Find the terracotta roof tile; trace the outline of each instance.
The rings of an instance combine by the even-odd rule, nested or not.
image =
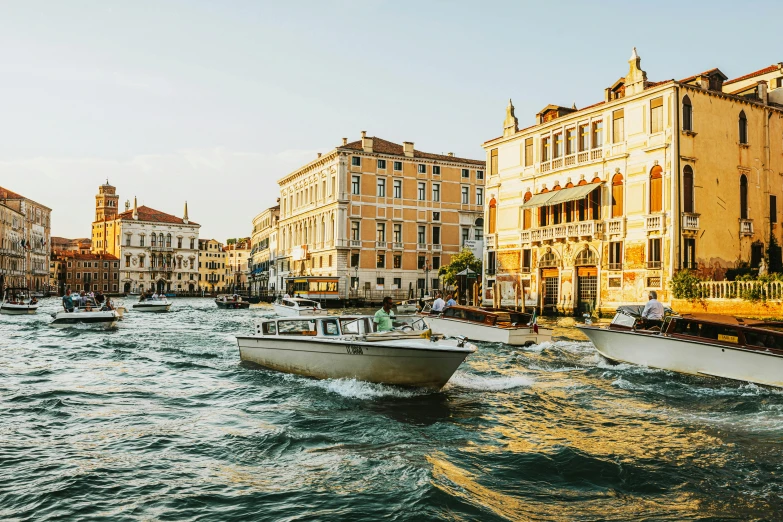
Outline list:
[[[402,145],[379,138],[373,136],[373,152],[392,155],[404,156],[404,150]],[[422,152],[414,149],[414,158],[437,160],[438,161],[447,161],[473,164],[483,166],[485,165],[485,161],[476,160],[445,155]],[[361,139],[338,147],[340,149],[363,150]]]
[[[25,199],[25,197],[19,194],[4,188],[4,187],[0,186],[0,199]]]
[[[777,63],[779,64],[774,64],[759,70],[730,80],[724,81],[724,85],[733,83],[748,79],[765,74],[771,73],[781,69],[783,67],[783,63]]]
[[[137,207],[139,220],[140,221],[177,224],[186,224],[182,218],[159,211],[146,206]],[[132,220],[133,218],[133,209],[120,213],[117,217],[121,219]],[[188,225],[197,225],[199,224],[189,220]]]
[[[75,260],[104,260],[108,261],[113,260],[119,260],[119,258],[113,255],[109,254],[82,254],[77,252],[71,251],[58,251],[57,254],[60,257],[67,258],[71,258]]]

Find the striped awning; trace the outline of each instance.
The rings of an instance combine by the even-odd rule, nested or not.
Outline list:
[[[556,204],[575,200],[582,199],[602,185],[601,183],[590,183],[588,184],[535,195],[522,205],[525,208],[530,208]]]

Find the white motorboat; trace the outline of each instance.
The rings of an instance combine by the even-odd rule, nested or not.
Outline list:
[[[172,304],[164,295],[163,297],[143,299],[133,305],[133,310],[141,312],[168,312],[170,309]]]
[[[783,322],[767,322],[714,314],[685,314],[666,317],[660,326],[646,328],[641,319],[620,308],[609,326],[601,327],[586,324],[578,327],[591,340],[599,353],[609,360],[663,369],[688,374],[717,377],[778,387],[783,387]]]
[[[21,315],[36,314],[39,306],[38,299],[30,294],[26,288],[18,287],[10,287],[6,289],[0,308],[0,314],[15,315]]]
[[[416,330],[410,325],[404,326],[405,330],[376,333],[371,316],[319,316],[312,317],[269,319],[257,322],[254,336],[236,336],[241,360],[274,370],[322,379],[329,378],[344,378],[379,383],[440,389],[450,378],[467,356],[476,351],[476,346],[465,342],[462,338],[445,338],[435,335],[429,330]]]
[[[225,294],[221,294],[216,297],[215,302],[219,309],[248,309],[250,305],[250,301],[242,298],[242,296],[235,294],[231,295]]]
[[[408,299],[396,304],[395,308],[397,313],[401,314],[416,313],[419,309],[419,299]],[[434,300],[430,297],[426,297],[421,300],[425,303],[425,306]]]
[[[305,316],[326,315],[328,311],[321,307],[320,303],[311,300],[300,298],[282,298],[273,303],[274,312],[281,316]]]
[[[538,325],[535,318],[530,314],[498,309],[485,309],[462,306],[453,306],[445,309],[442,313],[423,316],[434,332],[449,335],[460,335],[474,341],[495,342],[518,346],[528,346],[551,340],[552,336],[552,330]]]
[[[106,305],[98,305],[92,297],[85,297],[80,300],[78,306],[75,305],[73,311],[62,310],[53,314],[54,320],[50,325],[54,327],[70,327],[78,325],[88,325],[103,328],[114,328],[122,315],[116,310]]]

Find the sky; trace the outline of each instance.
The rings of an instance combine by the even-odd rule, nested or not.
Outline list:
[[[603,89],[627,73],[632,48],[636,46],[650,81],[682,78],[718,66],[730,79],[783,60],[783,2],[755,2],[747,9],[734,2],[599,2],[327,1],[266,2],[262,1],[12,1],[0,0],[0,184],[52,208],[52,236],[89,237],[97,187],[108,179],[118,189],[121,205],[128,199],[179,216],[187,199],[190,219],[201,224],[200,237],[220,239],[250,235],[252,217],[276,202],[278,179],[341,143],[342,136],[357,141],[361,131],[395,142],[414,141],[416,149],[484,160],[482,142],[501,135],[507,101],[513,99],[521,128],[533,124],[535,114],[549,103],[581,107],[603,100]]]

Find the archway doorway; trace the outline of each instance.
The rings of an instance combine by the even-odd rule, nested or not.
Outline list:
[[[586,247],[576,255],[574,264],[576,269],[577,281],[577,286],[576,290],[577,302],[574,311],[576,315],[581,315],[585,313],[592,314],[595,309],[597,301],[598,290],[597,257],[591,248]]]
[[[125,294],[129,294],[131,290],[131,286],[130,282],[126,282],[124,285],[124,292]]]
[[[161,279],[162,280],[157,281],[156,288],[158,294],[166,293],[165,292],[165,281]]]

